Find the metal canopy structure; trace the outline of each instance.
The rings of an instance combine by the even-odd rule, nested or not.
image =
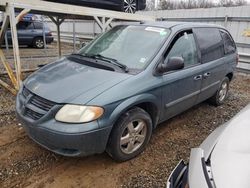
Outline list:
[[[14,57],[15,75],[13,70],[7,61],[1,49],[0,50],[0,58],[7,72],[13,86],[11,86],[4,81],[0,80],[0,85],[8,89],[11,93],[16,94],[16,92],[20,87],[22,81],[21,78],[21,73],[22,73],[17,32],[16,24],[28,13],[31,13],[45,15],[49,17],[57,26],[57,33],[58,55],[61,56],[60,29],[60,25],[66,19],[94,19],[100,27],[103,33],[107,28],[111,26],[111,22],[115,20],[132,21],[152,21],[156,19],[152,16],[148,16],[136,14],[130,14],[121,12],[99,9],[80,6],[49,2],[45,1],[37,0],[0,0],[0,10],[4,12],[4,19],[0,33],[0,46],[4,39],[5,33],[7,29],[9,24],[10,24]],[[19,13],[16,17],[16,12],[21,12]]]

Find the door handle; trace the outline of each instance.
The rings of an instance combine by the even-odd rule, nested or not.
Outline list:
[[[206,78],[210,76],[211,74],[212,73],[208,72],[204,74],[204,78]]]
[[[194,80],[201,80],[202,79],[202,75],[198,75],[194,77]]]

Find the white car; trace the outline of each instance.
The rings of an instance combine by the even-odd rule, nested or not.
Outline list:
[[[216,129],[200,146],[199,148],[195,148],[191,150],[191,154],[189,164],[185,165],[183,161],[180,162],[171,174],[167,183],[167,188],[250,188],[250,116],[250,104],[245,108],[230,121]]]

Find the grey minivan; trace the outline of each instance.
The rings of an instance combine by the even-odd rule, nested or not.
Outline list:
[[[233,77],[238,57],[235,44],[230,34],[224,28],[214,25],[191,23],[155,22],[117,26],[98,37],[75,54],[70,55],[45,66],[28,77],[24,82],[17,96],[16,105],[17,116],[21,121],[27,133],[35,142],[56,153],[67,156],[84,156],[99,153],[106,151],[117,161],[126,161],[138,155],[144,150],[150,139],[153,130],[160,123],[207,99],[215,105],[221,105],[226,99],[229,87],[229,83]]]

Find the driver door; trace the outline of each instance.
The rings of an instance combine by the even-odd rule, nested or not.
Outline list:
[[[182,57],[184,60],[184,69],[167,72],[163,75],[163,87],[162,91],[163,111],[161,119],[164,121],[182,112],[196,104],[201,88],[202,80],[202,71],[199,59],[198,50],[192,30],[187,30],[179,33],[175,38],[166,53],[164,63],[167,63],[170,57]]]

